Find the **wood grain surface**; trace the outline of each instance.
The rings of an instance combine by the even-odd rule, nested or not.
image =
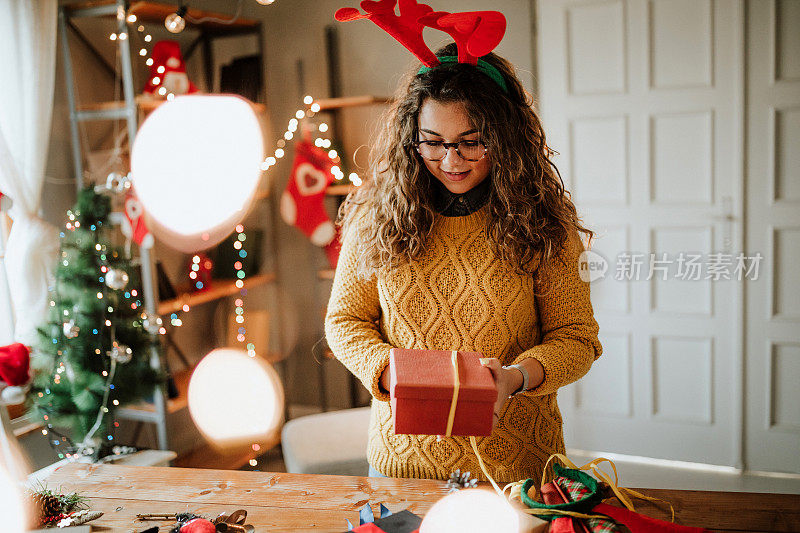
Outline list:
[[[249,522],[259,531],[302,532],[346,532],[346,518],[357,524],[359,510],[369,502],[377,513],[377,504],[384,503],[393,513],[406,509],[422,517],[447,491],[444,481],[428,480],[311,475],[263,472],[109,465],[89,465],[73,463],[59,468],[47,480],[48,487],[59,487],[64,491],[76,491],[89,498],[91,509],[105,512],[104,516],[92,523],[95,531],[139,531],[159,524],[165,532],[175,522],[167,521],[144,523],[136,520],[136,514],[191,512],[211,518],[223,513],[246,508]],[[800,495],[640,489],[643,494],[669,501],[676,510],[676,524],[705,527],[715,531],[800,531]],[[669,506],[635,500],[636,511],[655,518],[670,520]]]

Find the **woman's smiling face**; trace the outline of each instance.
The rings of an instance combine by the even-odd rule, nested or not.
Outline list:
[[[449,143],[456,143],[462,141],[480,141],[479,132],[471,125],[463,104],[456,102],[444,103],[428,98],[423,103],[420,109],[418,121],[419,136],[417,141],[441,141]],[[469,161],[462,158],[454,148],[448,148],[444,158],[438,161],[423,160],[429,172],[451,192],[457,194],[463,194],[481,183],[490,173],[492,162],[488,153],[478,161]]]

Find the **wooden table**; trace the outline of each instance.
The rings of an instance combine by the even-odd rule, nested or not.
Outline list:
[[[174,522],[155,522],[147,524],[134,520],[137,513],[171,513],[188,511],[210,517],[242,508],[248,511],[248,521],[258,531],[300,532],[305,531],[345,532],[345,518],[357,524],[359,510],[367,503],[383,503],[393,512],[407,509],[422,517],[447,491],[445,482],[425,480],[310,475],[280,473],[108,465],[90,465],[73,463],[59,468],[46,479],[49,487],[59,487],[64,491],[76,491],[90,498],[90,509],[105,512],[104,516],[91,523],[95,531],[138,531],[154,525],[162,525],[161,531],[167,531]],[[720,531],[800,531],[800,495],[637,489],[642,493],[670,501],[676,509],[676,522],[684,525],[701,526]],[[637,511],[656,518],[669,519],[668,509],[636,500]]]

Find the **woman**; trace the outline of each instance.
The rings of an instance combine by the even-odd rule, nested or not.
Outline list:
[[[373,396],[367,455],[372,472],[390,476],[447,479],[456,468],[484,477],[467,438],[393,434],[388,389],[388,364],[391,347],[482,352],[498,388],[493,435],[478,440],[478,448],[490,474],[497,481],[540,479],[545,461],[552,453],[564,453],[561,416],[556,401],[557,389],[582,377],[602,351],[589,297],[589,286],[578,275],[578,258],[584,248],[578,233],[593,234],[582,226],[550,156],[542,127],[511,64],[493,53],[483,56],[478,66],[454,62],[456,48],[452,43],[436,52],[442,65],[412,72],[387,116],[372,157],[372,180],[352,194],[342,209],[343,243],[326,318],[326,337],[335,356],[362,381]]]

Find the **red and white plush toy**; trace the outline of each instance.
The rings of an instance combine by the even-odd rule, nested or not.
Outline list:
[[[3,403],[11,405],[22,403],[24,401],[30,381],[30,376],[29,372],[30,362],[29,350],[24,344],[16,343],[8,346],[0,347],[0,397]]]
[[[186,70],[186,66],[181,54],[179,43],[172,40],[164,40],[155,43],[151,55],[152,62],[148,79],[143,91],[144,96],[150,96],[156,99],[165,99],[169,94],[180,95],[194,93],[198,90],[189,79]]]

